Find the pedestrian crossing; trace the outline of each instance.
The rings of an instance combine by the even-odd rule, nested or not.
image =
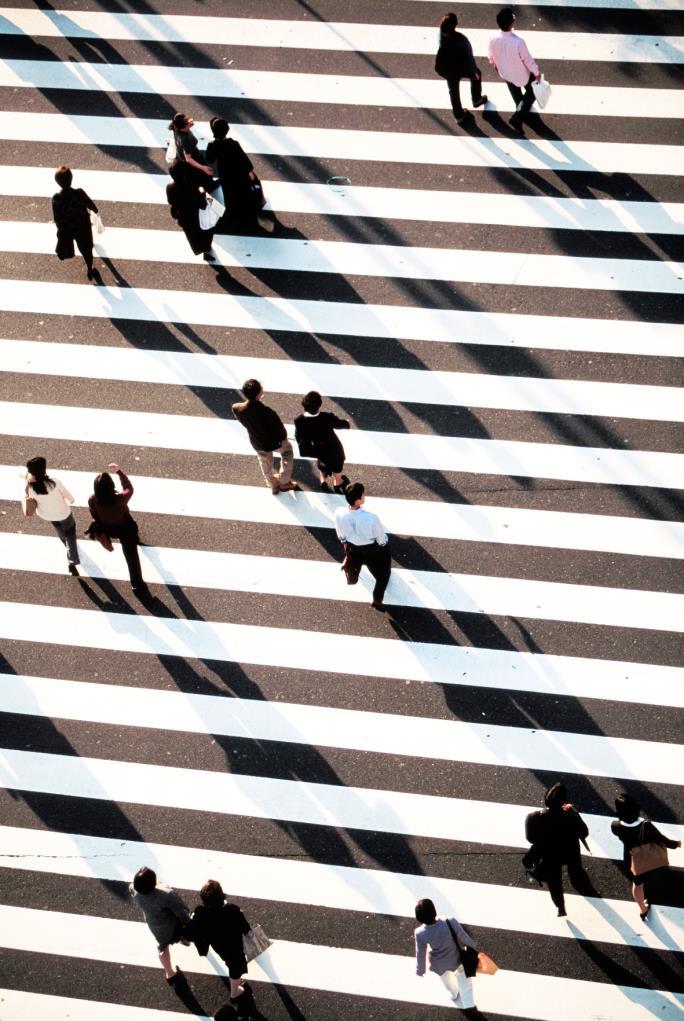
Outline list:
[[[186,1012],[208,1020],[227,998],[220,959],[173,947],[190,985],[180,999],[163,981],[152,936],[127,899],[127,883],[144,863],[192,904],[210,875],[275,942],[249,969],[258,1006],[268,1020],[333,1021],[351,1016],[426,1021],[458,1014],[434,976],[415,978],[412,909],[421,896],[459,917],[500,970],[475,980],[477,1006],[491,1021],[674,1020],[684,1009],[680,951],[684,942],[683,850],[670,851],[672,887],[640,922],[610,826],[616,789],[629,789],[668,838],[683,839],[682,758],[683,503],[681,96],[677,75],[684,56],[680,0],[535,0],[518,4],[518,27],[554,88],[551,104],[521,139],[507,131],[512,102],[485,59],[497,7],[474,0],[458,12],[483,71],[489,102],[466,133],[453,125],[446,86],[432,71],[440,10],[426,0],[302,4],[284,0],[268,13],[254,0],[163,1],[136,13],[89,3],[6,7],[0,13],[0,580],[0,1017],[88,1021],[169,1021]],[[309,461],[294,457],[300,491],[273,497],[230,407],[245,377],[258,377],[291,436],[302,393],[314,388],[353,428],[342,435],[350,478],[360,478],[391,537],[394,564],[383,616],[370,609],[370,577],[346,586],[332,517],[344,498],[321,491]],[[196,134],[210,138],[209,117],[222,114],[254,162],[268,201],[261,234],[217,234],[212,266],[193,256],[165,204],[167,124],[177,108],[196,116]],[[590,828],[586,866],[599,895],[567,894],[568,919],[558,918],[546,891],[528,885],[521,864],[525,816],[561,778]],[[123,553],[83,539],[93,476],[112,460],[131,474],[150,604],[132,598]],[[102,284],[87,284],[79,261],[57,263],[49,202],[61,162],[99,205],[107,230],[95,240]],[[44,521],[20,518],[21,465],[38,452],[75,496],[82,579],[67,576],[63,549]]]

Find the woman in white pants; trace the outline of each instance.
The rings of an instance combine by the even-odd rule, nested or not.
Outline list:
[[[420,899],[415,908],[415,917],[420,924],[415,930],[416,964],[417,976],[422,977],[426,970],[426,957],[428,969],[439,976],[456,1004],[470,1015],[477,1016],[474,1001],[472,979],[466,976],[457,942],[471,947],[475,944],[455,917],[441,919],[437,918],[435,906],[431,899]]]

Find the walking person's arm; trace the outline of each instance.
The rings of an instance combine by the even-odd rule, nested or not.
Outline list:
[[[68,504],[73,505],[75,501],[75,499],[66,487],[58,480],[56,480],[56,486],[57,490],[63,498]]]
[[[113,463],[108,465],[108,469],[116,473],[120,480],[122,487],[122,493],[121,495],[125,503],[129,502],[134,492],[134,488],[127,475],[121,470],[117,464]]]
[[[375,514],[374,517],[372,532],[374,540],[381,546],[386,546],[388,542],[388,537],[380,520]]]
[[[420,978],[425,974],[426,968],[426,960],[427,948],[426,943],[418,938],[418,935],[415,936],[416,960],[416,973]]]
[[[85,200],[86,207],[91,210],[95,213],[98,213],[98,208],[91,198],[86,192],[82,190]]]
[[[523,39],[519,39],[518,48],[518,52],[521,60],[526,69],[539,81],[541,77],[541,73],[536,62],[530,53],[528,48]]]

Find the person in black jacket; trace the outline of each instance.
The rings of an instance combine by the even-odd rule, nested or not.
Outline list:
[[[206,158],[209,163],[216,164],[216,172],[223,188],[226,207],[229,217],[245,227],[256,227],[258,214],[262,204],[262,195],[260,183],[253,169],[253,164],[238,141],[227,137],[230,128],[226,120],[220,117],[214,117],[209,121],[214,140],[207,145]]]
[[[195,171],[187,162],[181,160],[172,166],[169,171],[173,181],[167,185],[166,192],[172,218],[176,221],[183,230],[194,255],[202,254],[206,261],[213,261],[212,245],[213,231],[203,231],[199,221],[199,211],[207,206],[206,194],[197,183]]]
[[[238,906],[227,902],[220,883],[215,880],[207,880],[200,892],[201,904],[197,906],[192,914],[188,931],[200,955],[205,957],[210,947],[222,958],[228,969],[230,985],[230,1004],[238,1010],[238,1017],[250,1017],[253,1000],[250,987],[240,981],[247,970],[247,966],[242,937],[251,931],[249,923]]]
[[[589,851],[586,839],[589,831],[575,806],[567,801],[567,790],[564,784],[556,783],[547,790],[544,797],[545,809],[528,814],[525,823],[525,837],[533,845],[522,861],[531,870],[534,877],[547,884],[550,896],[561,917],[566,915],[562,879],[562,865],[567,866],[568,876],[574,888],[580,893],[586,896],[596,895],[596,891],[581,863],[580,840]]]
[[[231,405],[233,414],[247,431],[251,445],[257,454],[264,479],[274,495],[286,491],[300,489],[296,482],[291,481],[293,466],[293,450],[282,421],[276,412],[262,402],[264,392],[260,382],[254,378],[246,380],[241,389],[247,401]],[[274,457],[276,453],[280,455],[281,469],[279,474],[274,471]]]
[[[299,446],[300,455],[304,457],[316,457],[322,489],[329,490],[329,479],[333,479],[335,493],[342,493],[349,482],[348,476],[342,474],[345,458],[345,452],[341,442],[337,436],[335,430],[351,428],[349,421],[339,418],[330,412],[321,412],[322,399],[320,393],[311,390],[303,398],[301,402],[304,412],[294,418],[295,439]]]
[[[615,797],[615,808],[618,819],[612,822],[611,830],[623,844],[623,861],[624,869],[632,884],[632,895],[640,910],[640,919],[645,920],[650,910],[651,898],[655,896],[659,880],[665,879],[667,875],[667,864],[645,872],[637,873],[634,868],[631,854],[633,850],[647,844],[657,844],[664,848],[676,849],[681,846],[681,841],[668,839],[652,823],[642,815],[639,804],[629,794],[621,793]]]
[[[439,46],[435,62],[435,71],[447,81],[453,113],[458,124],[462,125],[468,116],[462,105],[460,97],[460,80],[465,77],[470,80],[472,104],[475,109],[487,103],[487,96],[482,94],[481,73],[475,62],[472,47],[466,36],[456,30],[458,23],[457,14],[449,13],[441,20]]]
[[[72,189],[73,174],[70,168],[62,164],[55,172],[55,180],[61,190],[52,197],[53,218],[57,228],[57,239],[56,254],[61,261],[74,256],[74,241],[85,262],[88,280],[96,279],[99,283],[99,276],[93,269],[93,238],[89,211],[98,212],[97,206],[82,188]]]

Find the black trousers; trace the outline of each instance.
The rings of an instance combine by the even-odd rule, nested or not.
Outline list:
[[[524,89],[510,82],[506,83],[510,93],[516,105],[516,110],[514,117],[520,120],[524,120],[535,101],[535,96],[532,87],[532,83],[535,79],[534,75],[530,74],[528,82]]]
[[[138,551],[139,537],[138,527],[135,519],[131,518],[122,525],[106,525],[106,531],[110,538],[119,538],[128,568],[131,585],[136,588],[144,585]]]
[[[460,93],[460,78],[453,78],[447,79],[447,83],[454,116],[458,119],[464,116],[464,110],[461,102]],[[473,106],[478,102],[482,95],[481,74],[478,70],[478,74],[469,77],[471,92]]]
[[[544,861],[543,867],[544,875],[552,901],[557,908],[564,909],[564,897],[562,875],[563,863]],[[580,855],[566,863],[569,880],[576,891],[585,896],[596,896],[597,892],[582,865]]]
[[[391,572],[391,558],[388,544],[381,546],[376,543],[358,546],[348,543],[347,548],[354,562],[366,566],[375,580],[375,584],[372,597],[374,602],[382,602],[389,580]]]

